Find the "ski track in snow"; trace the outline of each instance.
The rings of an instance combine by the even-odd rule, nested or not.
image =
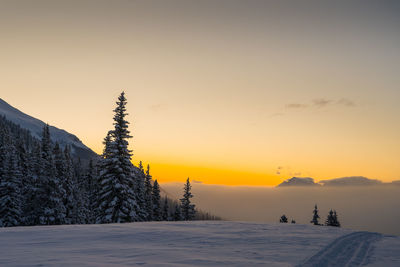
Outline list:
[[[371,263],[370,258],[373,253],[373,246],[375,242],[382,238],[382,234],[367,232],[356,232],[338,238],[331,243],[326,247],[310,258],[305,263],[298,265],[302,267],[313,266],[318,266],[322,267],[327,266],[362,266]]]

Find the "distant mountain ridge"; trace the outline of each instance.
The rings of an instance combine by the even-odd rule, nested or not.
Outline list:
[[[367,178],[362,176],[355,176],[351,177],[345,177],[327,180],[323,180],[319,181],[319,183],[324,185],[325,186],[360,186],[375,185],[379,185],[383,184],[381,181],[374,179]]]
[[[395,181],[391,183],[383,183],[382,181],[361,176],[353,176],[349,177],[345,177],[337,178],[326,180],[322,180],[317,183],[315,183],[313,178],[307,177],[293,177],[284,181],[284,182],[280,183],[277,187],[288,187],[321,186],[361,186],[384,185],[393,185],[400,184],[400,181]]]
[[[42,135],[43,128],[46,124],[40,120],[26,114],[15,108],[2,99],[0,97],[0,116],[4,116],[8,120],[18,125],[22,128],[26,129],[30,131],[33,137],[40,139]],[[73,155],[80,158],[84,161],[87,161],[97,156],[97,154],[90,149],[90,148],[83,144],[81,140],[76,136],[62,129],[52,126],[49,127],[49,128],[52,141],[59,143],[61,147],[65,147],[67,145],[71,146],[71,151]]]
[[[278,187],[299,186],[320,186],[320,184],[314,182],[314,179],[309,177],[293,177],[291,178],[286,180],[277,186]]]

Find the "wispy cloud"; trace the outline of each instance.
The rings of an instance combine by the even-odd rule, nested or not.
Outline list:
[[[311,102],[313,102],[313,106],[318,107],[324,107],[329,105],[334,101],[322,98],[318,99],[315,99]]]
[[[291,109],[296,109],[317,108],[324,108],[330,106],[337,105],[345,107],[355,107],[356,103],[352,100],[346,98],[342,98],[338,100],[328,99],[322,98],[312,99],[311,103],[291,103],[286,105],[286,108]]]
[[[355,107],[356,105],[357,104],[353,101],[349,99],[343,98],[339,100],[338,99],[337,104],[342,105],[348,107]]]
[[[293,109],[301,109],[309,107],[310,106],[306,104],[296,103],[290,103],[292,104],[288,104],[287,103],[286,108]]]

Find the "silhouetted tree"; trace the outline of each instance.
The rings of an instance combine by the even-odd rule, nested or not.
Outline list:
[[[176,203],[175,205],[174,214],[174,221],[181,221],[182,219],[182,217],[181,206]]]
[[[329,226],[340,227],[340,224],[337,218],[337,214],[336,211],[333,211],[331,209],[327,217],[326,221],[326,225]]]
[[[161,221],[162,219],[161,203],[160,194],[160,189],[157,180],[154,181],[152,198],[153,208],[153,220],[156,221]]]
[[[311,221],[311,223],[313,223],[315,225],[320,225],[318,221],[319,217],[320,218],[318,214],[318,209],[316,204],[313,212],[313,217]]]
[[[152,177],[150,174],[150,166],[148,163],[145,177],[145,200],[146,206],[147,220],[149,221],[153,219],[153,201],[152,194],[153,190],[152,181]]]
[[[169,212],[169,202],[167,197],[165,197],[163,208],[162,215],[162,220],[167,221],[171,220],[170,219]]]
[[[187,178],[187,180],[184,186],[184,193],[183,198],[180,199],[181,203],[182,219],[187,221],[190,220],[194,219],[195,213],[195,205],[191,203],[191,198],[193,198],[193,196],[191,192],[191,186],[189,178]]]
[[[283,214],[280,218],[280,223],[287,223],[288,221],[287,217],[284,215]]]

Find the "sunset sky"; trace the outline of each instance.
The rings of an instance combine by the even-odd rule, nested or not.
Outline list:
[[[23,112],[75,134],[94,151],[101,153],[103,138],[112,126],[112,111],[119,93],[124,89],[128,100],[130,128],[134,137],[130,142],[135,164],[140,160],[151,164],[153,176],[161,182],[184,181],[186,177],[209,184],[244,185],[275,185],[293,176],[308,176],[320,180],[339,177],[360,175],[385,181],[400,180],[400,1],[329,1],[278,1],[230,1],[97,1],[0,1],[0,97]]]

